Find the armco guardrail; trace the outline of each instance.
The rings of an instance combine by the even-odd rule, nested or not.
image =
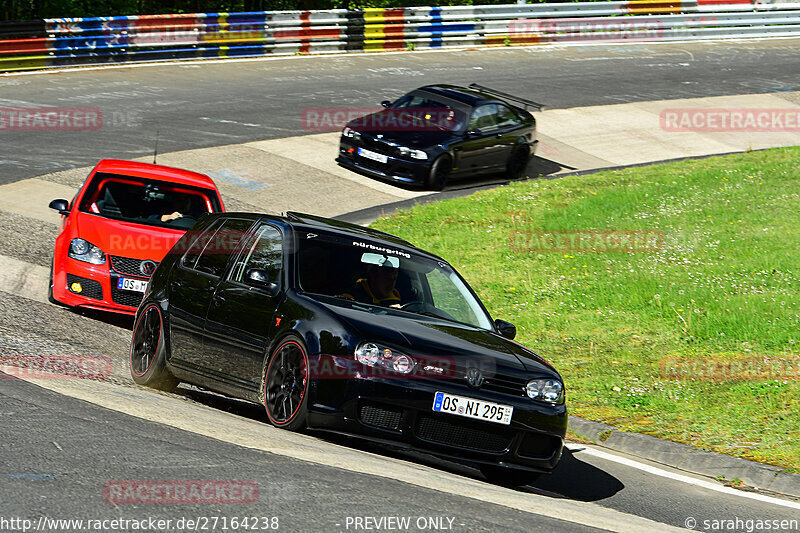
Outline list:
[[[800,36],[800,3],[752,3],[748,0],[633,0],[627,1],[478,6],[424,7],[386,9],[222,13],[61,19],[0,23],[0,72],[77,65],[315,53],[327,53],[499,45],[604,41],[670,41],[674,40]]]

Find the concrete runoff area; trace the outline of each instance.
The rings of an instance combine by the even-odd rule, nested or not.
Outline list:
[[[534,160],[528,165],[527,176],[532,177],[639,164],[651,162],[800,144],[800,92],[699,98],[548,110],[536,114],[540,142]],[[214,178],[222,193],[227,209],[278,213],[289,210],[304,211],[328,217],[429,195],[431,191],[407,189],[350,172],[335,164],[340,133],[334,132],[159,154],[158,163],[206,173]],[[0,210],[54,222],[58,222],[47,208],[50,198],[70,198],[91,168],[80,168],[63,171],[0,186]],[[502,175],[484,179],[452,182],[447,190],[469,189],[487,184],[503,183]],[[686,125],[688,120],[693,128],[707,131],[675,131],[676,126]],[[764,117],[752,116],[756,110],[764,110]],[[32,198],[41,199],[42,205],[31,203]],[[152,161],[152,156],[137,160]]]

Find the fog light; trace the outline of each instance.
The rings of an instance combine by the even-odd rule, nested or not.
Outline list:
[[[72,292],[77,293],[81,293],[82,291],[82,287],[81,283],[76,282],[71,284],[70,289]]]

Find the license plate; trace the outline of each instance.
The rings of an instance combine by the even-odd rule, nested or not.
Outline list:
[[[124,290],[128,290],[138,292],[145,292],[149,282],[140,280],[127,278],[118,278],[118,288]]]
[[[452,414],[475,419],[509,425],[513,414],[513,407],[511,406],[493,403],[466,397],[458,396],[436,391],[432,411]]]
[[[381,154],[368,150],[362,148],[358,148],[358,155],[362,157],[383,163],[388,163],[388,156]]]

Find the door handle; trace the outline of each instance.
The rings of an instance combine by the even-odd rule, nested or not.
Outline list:
[[[212,302],[214,306],[218,306],[225,302],[226,298],[223,296],[218,296],[218,295],[213,297]]]

